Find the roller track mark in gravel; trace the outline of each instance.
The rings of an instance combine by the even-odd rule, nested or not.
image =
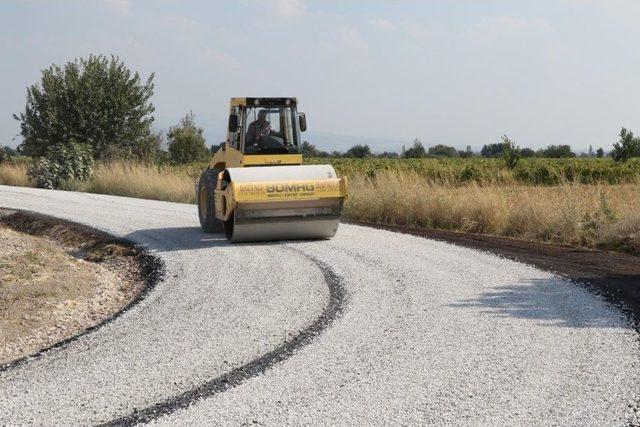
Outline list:
[[[154,255],[146,248],[127,239],[115,237],[109,234],[93,228],[83,225],[46,215],[24,210],[20,211],[29,215],[35,218],[44,218],[49,221],[53,221],[66,224],[78,230],[85,230],[89,233],[104,236],[105,240],[117,244],[133,248],[139,258],[140,267],[140,271],[145,280],[145,285],[141,292],[127,305],[121,310],[106,318],[101,322],[87,329],[80,333],[41,350],[34,354],[20,358],[9,363],[0,366],[0,373],[17,367],[29,361],[42,357],[50,351],[63,348],[84,336],[89,334],[114,321],[119,317],[140,303],[159,282],[163,280],[165,273],[165,266],[163,261]],[[13,211],[18,211],[15,209],[9,209]]]
[[[225,391],[241,384],[247,380],[268,371],[272,367],[294,355],[297,350],[311,343],[314,339],[331,325],[335,319],[339,317],[347,302],[347,293],[343,283],[343,279],[338,275],[325,263],[314,257],[294,248],[286,246],[286,248],[299,253],[311,260],[321,271],[329,290],[329,301],[322,313],[315,321],[295,336],[270,352],[208,382],[181,394],[117,419],[99,425],[102,426],[131,426],[152,421],[160,417],[188,407],[197,401]]]

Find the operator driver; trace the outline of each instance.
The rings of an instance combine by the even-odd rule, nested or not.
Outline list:
[[[258,119],[248,125],[246,136],[246,140],[249,145],[257,144],[260,139],[264,136],[271,135],[273,131],[270,122],[266,120],[267,116],[268,110],[264,109],[258,112]]]

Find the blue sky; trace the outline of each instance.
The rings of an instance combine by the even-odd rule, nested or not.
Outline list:
[[[418,137],[426,144],[446,143],[461,148],[498,141],[506,133],[520,145],[537,148],[552,144],[569,143],[577,150],[611,146],[622,125],[640,132],[640,2],[632,0],[480,1],[476,0],[374,1],[304,1],[300,0],[242,1],[106,0],[66,1],[25,0],[0,2],[0,144],[16,145],[20,140],[11,141],[20,129],[11,115],[24,109],[26,86],[39,80],[40,69],[93,53],[115,54],[144,76],[155,71],[156,130],[166,129],[191,109],[210,144],[223,140],[229,96],[297,96],[309,118],[309,139],[330,150],[350,141],[344,135],[356,136],[358,142],[370,140],[374,151],[397,149]]]

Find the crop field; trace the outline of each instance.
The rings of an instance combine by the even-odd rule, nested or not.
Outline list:
[[[636,159],[618,164],[609,159],[522,159],[514,170],[507,169],[501,159],[383,159],[311,158],[304,161],[308,164],[333,164],[339,174],[349,178],[350,189],[344,215],[345,219],[393,225],[398,225],[497,235],[521,239],[567,244],[588,247],[600,247],[640,254],[640,162]],[[187,203],[195,203],[194,184],[207,163],[195,163],[184,165],[149,165],[125,162],[97,163],[92,178],[75,186],[78,191]],[[31,185],[27,175],[27,162],[0,165],[0,184],[24,186]]]
[[[513,170],[506,168],[503,159],[482,158],[453,159],[449,158],[401,159],[387,159],[371,158],[365,159],[343,158],[311,158],[304,161],[308,164],[332,164],[339,174],[350,177],[374,177],[382,172],[407,173],[432,183],[459,185],[474,183],[486,185],[494,184],[556,185],[568,183],[579,183],[584,184],[607,183],[612,184],[640,182],[640,158],[618,163],[609,158],[548,159],[540,158],[521,159]]]

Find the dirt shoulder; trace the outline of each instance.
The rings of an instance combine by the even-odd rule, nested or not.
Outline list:
[[[493,236],[472,234],[426,229],[416,229],[399,226],[390,226],[349,220],[348,223],[367,226],[429,238],[494,253],[507,258],[533,265],[544,270],[551,271],[572,280],[588,286],[612,302],[634,315],[636,327],[640,333],[640,257],[621,253],[517,240]]]
[[[69,340],[94,328],[112,318],[139,298],[147,287],[148,270],[143,262],[144,254],[132,245],[118,241],[100,232],[78,225],[35,214],[0,209],[0,320],[0,368]]]

